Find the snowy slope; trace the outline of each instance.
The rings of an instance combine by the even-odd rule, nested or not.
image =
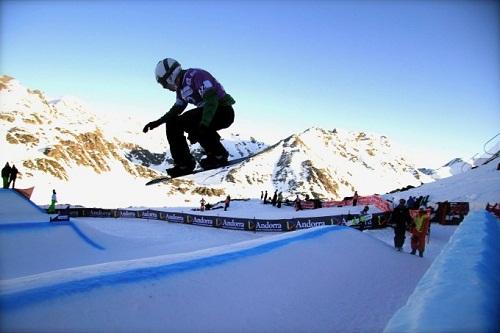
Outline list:
[[[1,284],[4,314],[2,330],[15,328],[29,331],[40,329],[56,332],[66,330],[135,332],[156,331],[272,332],[310,331],[381,331],[392,314],[402,305],[429,264],[429,261],[394,252],[390,246],[352,229],[341,227],[326,227],[272,236],[257,240],[180,255],[170,255],[62,270],[6,281]],[[401,278],[408,283],[397,285]],[[374,258],[386,258],[376,262]]]
[[[133,219],[73,219],[73,226],[52,225],[34,230],[21,228],[0,228],[0,306],[2,310],[1,331],[37,331],[66,332],[70,331],[131,332],[156,331],[281,332],[309,331],[324,332],[382,332],[390,320],[387,331],[439,331],[445,327],[458,332],[464,327],[489,330],[496,327],[495,309],[489,297],[496,280],[498,257],[497,242],[499,221],[473,212],[459,227],[433,225],[431,239],[423,258],[408,255],[409,234],[402,254],[393,250],[391,229],[363,231],[338,227],[323,227],[282,234],[259,234]],[[479,210],[485,198],[498,200],[498,173],[492,163],[437,182],[421,187],[433,198],[471,198],[472,209]],[[292,212],[267,206],[260,208],[255,201],[232,204],[229,213],[250,218],[257,212],[274,216],[283,216]],[[452,307],[440,305],[452,293],[461,311],[446,311]],[[324,211],[320,209],[306,212],[321,215]],[[403,198],[410,192],[395,193]],[[428,306],[433,314],[424,315]],[[453,242],[446,246],[451,235]]]
[[[430,202],[457,201],[463,201],[470,202],[470,206],[474,209],[483,209],[489,201],[489,203],[500,202],[500,171],[497,170],[497,166],[500,161],[500,157],[489,163],[459,174],[432,182],[410,190],[384,196],[396,202],[401,198],[407,199],[410,195],[416,197],[429,195]]]
[[[500,267],[498,238],[500,234],[500,221],[488,212],[476,212],[465,220],[444,249],[442,254],[437,258],[418,284],[405,306],[400,309],[389,322],[384,332],[406,332],[410,331],[433,332],[497,332],[500,327],[500,310],[497,303],[500,298]]]

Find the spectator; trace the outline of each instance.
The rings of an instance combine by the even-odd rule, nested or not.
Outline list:
[[[411,232],[412,233],[411,244],[412,251],[411,254],[415,255],[417,250],[419,251],[419,256],[422,257],[425,249],[425,238],[428,233],[429,225],[429,219],[426,212],[425,207],[421,206],[417,215],[413,220]]]
[[[355,191],[353,198],[353,202],[352,200],[353,206],[357,206],[357,204],[359,196],[357,191]]]
[[[272,198],[272,205],[275,206],[276,206],[277,200],[277,191],[276,189]]]
[[[57,197],[55,189],[53,189],[51,200],[51,203],[49,207],[47,212],[50,214],[54,214],[55,212],[55,206],[57,201]]]
[[[15,188],[15,184],[17,176],[17,175],[19,172],[17,168],[16,168],[14,164],[11,169],[10,174],[9,187],[11,182],[12,182],[12,188]]]
[[[264,198],[263,203],[266,204],[267,204],[267,198],[268,196],[267,189],[264,194]]]
[[[414,208],[415,200],[412,196],[410,196],[407,202],[407,206],[409,209],[413,209]]]
[[[8,162],[7,162],[1,172],[2,177],[3,181],[3,188],[8,188],[9,186],[9,179],[11,171],[11,168]]]
[[[206,202],[204,198],[203,197],[200,201],[200,209],[201,211],[205,211],[206,205],[205,207]]]
[[[282,192],[279,192],[277,200],[277,208],[281,208],[282,203],[283,199],[283,197]]]
[[[263,197],[264,193],[262,190],[261,193],[260,199],[263,200]]]
[[[406,231],[411,223],[411,217],[408,209],[405,204],[405,199],[400,199],[399,204],[393,211],[391,217],[392,222],[394,225],[394,245],[397,251],[401,251],[404,244]]]
[[[296,211],[302,210],[301,203],[301,201],[298,194],[297,195],[297,196],[294,202],[294,206]]]
[[[363,231],[368,220],[370,220],[368,212],[369,208],[368,206],[365,206],[361,212],[360,213],[359,220],[360,230]]]
[[[228,195],[225,200],[224,205],[224,211],[227,211],[227,208],[229,208],[231,199],[230,195]]]

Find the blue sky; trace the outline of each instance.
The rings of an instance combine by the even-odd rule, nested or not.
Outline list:
[[[39,89],[54,98],[66,95],[76,96],[94,107],[126,117],[135,116],[152,121],[166,112],[174,101],[174,94],[162,89],[154,80],[153,71],[157,61],[165,57],[175,57],[185,68],[198,67],[210,70],[237,102],[234,129],[271,142],[316,125],[325,129],[342,128],[385,135],[408,149],[408,154],[417,156],[420,165],[436,167],[455,157],[467,158],[482,150],[484,142],[500,131],[500,5],[493,1],[395,1],[1,1],[1,40],[0,63],[1,73],[16,77],[26,88]]]

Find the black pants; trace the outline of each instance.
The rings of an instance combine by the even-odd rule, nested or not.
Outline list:
[[[404,243],[406,237],[405,236],[406,231],[403,229],[395,229],[394,244],[396,248],[398,248],[403,247]]]
[[[219,105],[208,129],[201,134],[199,130],[199,126],[202,118],[203,110],[202,106],[185,112],[179,116],[172,119],[167,122],[166,127],[167,140],[168,140],[172,157],[176,165],[190,163],[193,159],[184,133],[188,133],[188,137],[191,143],[199,142],[207,155],[222,155],[227,157],[228,153],[220,141],[220,136],[217,131],[228,127],[234,122],[234,111],[232,106],[223,106]]]

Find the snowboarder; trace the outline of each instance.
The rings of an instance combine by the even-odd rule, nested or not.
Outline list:
[[[13,190],[15,188],[15,184],[17,176],[17,175],[19,172],[17,168],[13,165],[10,171],[10,176],[8,188],[10,185],[11,182]]]
[[[411,244],[412,251],[411,254],[415,255],[417,250],[419,251],[419,256],[422,257],[425,249],[425,239],[427,235],[429,227],[429,219],[426,212],[425,207],[421,206],[416,216],[413,221],[411,232],[412,233]]]
[[[199,162],[202,169],[210,169],[225,166],[228,162],[229,154],[220,141],[220,136],[217,131],[228,127],[234,122],[234,111],[232,105],[236,103],[231,96],[226,93],[222,85],[206,70],[192,68],[183,70],[178,62],[170,57],[158,62],[155,70],[156,80],[164,88],[176,93],[177,98],[175,103],[166,114],[157,120],[149,123],[144,127],[143,132],[145,133],[165,123],[167,138],[174,163],[174,167],[167,169],[167,173],[172,177],[176,177],[189,174],[194,170],[196,162],[190,152],[184,133],[188,133],[188,138],[191,144],[198,142],[205,152],[206,157]],[[183,113],[188,104],[193,104],[197,107]]]
[[[50,214],[56,213],[55,212],[55,205],[57,201],[57,197],[55,189],[53,189],[53,191],[51,199],[51,203],[49,207],[47,212]]]
[[[3,181],[3,188],[8,188],[9,186],[9,179],[11,171],[11,168],[8,161],[2,170],[1,173]]]
[[[391,218],[394,225],[394,245],[397,251],[401,251],[403,247],[405,239],[405,236],[407,228],[411,223],[411,217],[409,211],[405,204],[406,203],[405,199],[400,199],[399,204],[393,211]]]

